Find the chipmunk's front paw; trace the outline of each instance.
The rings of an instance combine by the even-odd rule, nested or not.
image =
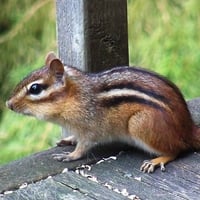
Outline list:
[[[83,157],[87,152],[90,147],[86,141],[86,143],[82,142],[81,142],[79,143],[78,143],[74,151],[70,153],[68,152],[66,152],[58,154],[53,154],[53,158],[56,160],[64,162],[67,162],[77,160]]]
[[[52,154],[53,158],[54,159],[61,162],[68,162],[73,160],[77,160],[73,158],[73,155],[72,157],[70,152],[63,152],[65,153],[56,154]]]
[[[66,152],[58,154],[53,154],[52,156],[54,157],[52,158],[58,161],[67,162],[77,160],[81,158],[82,156],[83,155],[79,154],[75,151],[71,152],[70,154],[70,152]]]

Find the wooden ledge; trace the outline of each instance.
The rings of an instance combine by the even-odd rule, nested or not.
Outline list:
[[[200,152],[190,153],[184,155],[166,166],[166,171],[162,172],[158,169],[152,174],[147,174],[143,173],[139,170],[141,163],[146,159],[150,159],[149,155],[135,149],[130,149],[122,152],[120,148],[115,149],[117,146],[110,145],[96,150],[89,154],[87,158],[78,161],[66,163],[60,163],[51,159],[51,154],[60,152],[63,150],[71,150],[68,148],[54,148],[47,151],[35,154],[19,161],[15,161],[8,165],[0,167],[0,182],[1,192],[9,190],[15,190],[10,194],[7,192],[0,196],[0,200],[25,199],[35,199],[39,200],[50,199],[79,199],[90,200],[94,199],[99,200],[115,199],[119,200],[124,199],[147,199],[152,200],[160,198],[165,200],[172,199],[179,199],[183,200],[188,199],[199,200],[200,194],[200,172],[199,168],[200,158]],[[113,155],[110,158],[102,160],[96,164],[95,163],[103,157],[107,157]],[[69,169],[65,173],[61,173],[65,167]],[[23,183],[30,183],[27,185],[22,189]]]
[[[73,170],[82,165],[92,164],[102,159],[110,156],[115,155],[122,150],[128,149],[122,144],[115,144],[113,145],[109,145],[102,148],[99,146],[97,147],[84,158],[76,161],[68,162],[58,162],[52,158],[52,154],[65,152],[69,152],[73,151],[74,147],[70,146],[64,147],[55,147],[51,149],[31,155],[22,159],[14,161],[8,164],[4,165],[0,167],[0,193],[3,193],[5,191],[18,189],[22,184],[27,183],[27,184],[36,182],[46,178],[49,176],[53,176],[62,172],[66,168],[69,170]]]
[[[196,125],[200,126],[200,98],[197,98],[187,101],[188,107],[191,113],[193,120],[194,121]]]

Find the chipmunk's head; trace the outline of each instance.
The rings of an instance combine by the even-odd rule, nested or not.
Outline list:
[[[31,115],[36,117],[40,119],[48,120],[55,116],[59,111],[59,106],[57,106],[65,94],[67,92],[63,92],[66,90],[65,85],[66,85],[64,66],[60,60],[56,57],[54,53],[50,52],[46,58],[45,66],[33,72],[22,80],[16,87],[13,92],[13,93],[9,99],[6,103],[7,107],[16,112],[21,113],[27,115]]]

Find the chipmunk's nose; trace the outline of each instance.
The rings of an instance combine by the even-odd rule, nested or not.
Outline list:
[[[6,101],[6,107],[7,107],[12,110],[13,110],[13,106],[11,102],[12,101],[7,100],[9,101]]]

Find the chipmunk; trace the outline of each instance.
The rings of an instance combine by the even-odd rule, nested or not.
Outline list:
[[[63,139],[58,145],[71,145],[76,144],[76,148],[73,152],[53,155],[54,159],[65,162],[79,159],[85,155],[91,148],[100,143],[106,143],[114,141],[121,141],[139,148],[157,156],[156,158],[149,161],[145,161],[141,166],[141,171],[149,173],[153,172],[159,165],[164,172],[165,168],[165,164],[175,159],[182,152],[191,149],[200,149],[200,128],[194,125],[189,111],[183,96],[177,86],[162,76],[142,68],[125,66],[121,67],[117,67],[98,73],[87,73],[73,67],[65,66],[59,58],[51,51],[46,58],[45,66],[33,72],[22,80],[16,87],[11,97],[6,103],[7,107],[16,112],[28,115],[34,116],[39,119],[46,120],[60,125],[64,131],[70,130],[73,135]]]

